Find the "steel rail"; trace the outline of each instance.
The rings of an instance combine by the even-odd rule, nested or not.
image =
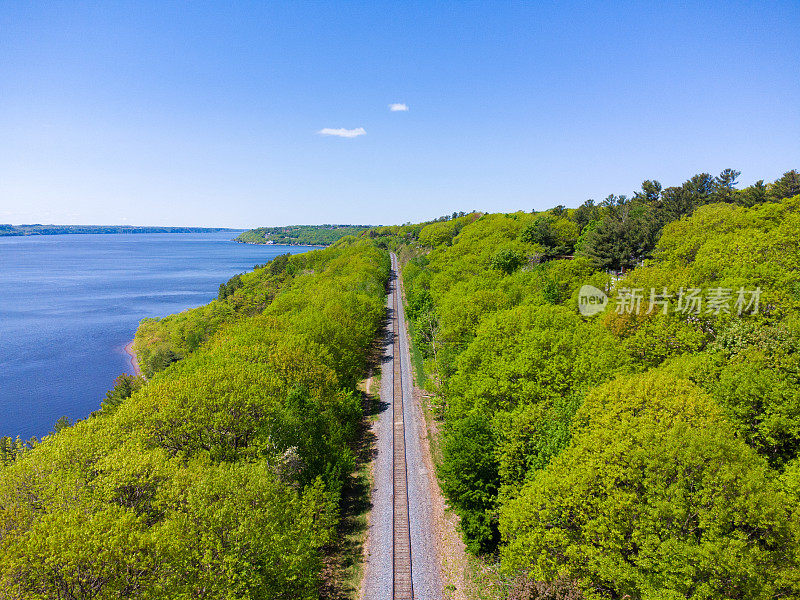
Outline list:
[[[399,288],[395,261],[393,261],[392,295],[393,375],[393,437],[392,441],[393,451],[393,600],[413,600],[414,595],[413,590],[410,531],[408,497],[408,485],[406,457],[404,411],[400,339],[400,328],[398,304]]]

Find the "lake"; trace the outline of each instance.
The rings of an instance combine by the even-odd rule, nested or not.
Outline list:
[[[0,436],[41,437],[51,431],[57,418],[83,419],[96,409],[118,375],[132,370],[124,346],[132,339],[141,318],[163,316],[207,303],[217,296],[219,284],[282,253],[300,253],[312,247],[242,244],[231,241],[239,231],[196,234],[101,234],[0,237]]]

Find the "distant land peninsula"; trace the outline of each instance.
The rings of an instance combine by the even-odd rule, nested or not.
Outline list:
[[[248,230],[239,235],[235,241],[244,243],[259,244],[294,245],[325,246],[329,245],[348,235],[358,235],[373,226],[365,225],[347,225],[325,224],[323,225],[297,225],[277,227],[264,227]]]
[[[228,231],[237,231],[236,229],[224,228],[196,227],[135,226],[127,225],[59,225],[27,224],[20,225],[0,224],[0,236],[58,235],[63,234],[113,234],[162,233],[208,233]]]

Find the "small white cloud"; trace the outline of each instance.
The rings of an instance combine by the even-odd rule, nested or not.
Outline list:
[[[389,110],[393,112],[404,111],[408,111],[409,109],[408,105],[404,103],[393,103],[389,105]]]
[[[365,128],[361,127],[352,129],[338,128],[324,128],[317,132],[320,135],[336,136],[346,138],[352,138],[367,134],[366,133]]]

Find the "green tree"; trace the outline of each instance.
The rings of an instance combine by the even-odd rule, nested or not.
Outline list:
[[[68,417],[64,416],[60,416],[56,421],[54,425],[54,428],[51,434],[56,434],[60,431],[71,426],[73,424]]]
[[[655,242],[657,230],[657,223],[651,207],[639,201],[632,201],[624,196],[610,196],[600,205],[605,209],[603,218],[594,227],[588,228],[580,243],[580,254],[590,259],[601,268],[619,269],[633,266],[651,252]]]
[[[634,200],[647,204],[653,205],[657,205],[660,200],[662,190],[662,186],[660,182],[655,180],[647,180],[642,183],[640,192],[634,192]]]
[[[554,247],[559,243],[554,228],[555,218],[547,214],[538,216],[535,221],[527,226],[520,234],[520,240],[526,243],[532,243],[541,245],[550,248]]]
[[[765,185],[763,180],[758,180],[756,183],[743,189],[738,191],[735,196],[736,203],[747,207],[751,207],[764,202],[768,201],[768,186]]]
[[[580,232],[582,233],[588,224],[600,218],[600,208],[596,206],[594,200],[590,199],[581,204],[573,213],[572,217],[578,226]]]
[[[362,375],[385,314],[385,288],[389,273],[389,257],[369,241],[342,238],[335,247],[292,258],[297,274],[272,274],[266,267],[241,276],[242,286],[225,300],[163,319],[142,321],[136,349],[149,359],[179,349],[186,354],[170,368],[153,374],[146,384],[126,375],[110,393],[101,413],[62,429],[18,453],[18,444],[1,443],[4,464],[0,472],[0,598],[29,599],[71,598],[100,600],[123,597],[169,600],[203,597],[236,599],[317,598],[322,563],[321,548],[330,542],[341,492],[352,471],[355,439],[361,419],[360,396],[355,395],[355,380]],[[265,288],[282,291],[257,315],[238,309],[235,302],[260,303]],[[191,337],[202,334],[203,343],[192,345]]]
[[[442,487],[462,520],[462,531],[471,551],[492,550],[497,541],[495,508],[500,499],[500,488],[507,486],[509,495],[529,476],[531,470],[542,468],[569,440],[569,423],[587,386],[607,379],[614,371],[626,369],[626,360],[612,337],[597,323],[588,324],[565,307],[524,305],[490,315],[479,325],[476,337],[456,360],[455,369],[445,388],[447,426],[445,430],[445,464],[441,472]]]
[[[144,385],[144,380],[142,377],[123,374],[116,378],[114,388],[106,393],[106,397],[101,402],[101,408],[104,413],[112,412],[125,400],[130,397]]]
[[[486,418],[478,414],[472,414],[452,423],[449,427],[443,448],[443,459],[440,471],[443,492],[461,517],[460,526],[468,549],[475,554],[493,550],[499,540],[495,508],[500,484],[497,462],[495,458],[495,442],[493,433]]]
[[[525,257],[518,251],[506,248],[498,250],[491,258],[491,264],[492,268],[499,270],[505,274],[509,275],[521,267],[525,261]]]
[[[562,575],[578,580],[589,598],[746,598],[792,597],[798,593],[795,541],[790,524],[792,502],[776,487],[763,460],[734,435],[713,400],[692,384],[659,372],[612,381],[590,394],[576,416],[574,441],[501,512],[501,530],[508,545],[502,552],[504,568],[510,572],[521,571],[538,580],[553,581]]]
[[[734,202],[736,189],[735,188],[738,178],[742,172],[729,168],[722,171],[714,180],[713,187],[713,191],[711,195],[710,200],[714,202],[722,202],[729,203]]]
[[[790,170],[768,187],[768,193],[771,199],[780,200],[792,197],[800,194],[800,173],[796,170]]]
[[[534,221],[526,226],[519,235],[519,239],[525,243],[538,245],[545,248],[545,254],[550,257],[572,253],[579,234],[579,229],[574,222],[564,217],[557,217],[552,214],[546,214],[536,216]]]
[[[419,235],[419,243],[424,246],[436,247],[442,245],[450,244],[453,238],[457,233],[457,226],[456,221],[447,221],[443,222],[438,222],[427,225],[423,228]]]

